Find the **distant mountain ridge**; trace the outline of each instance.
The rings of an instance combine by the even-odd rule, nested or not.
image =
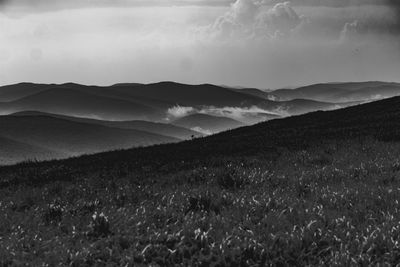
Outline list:
[[[285,153],[285,149],[300,150],[314,145],[325,144],[333,141],[338,143],[342,141],[349,142],[360,141],[366,138],[381,141],[400,141],[400,96],[332,111],[319,111],[292,117],[274,120],[225,132],[207,137],[174,144],[169,144],[104,153],[81,157],[77,159],[68,159],[60,162],[56,161],[7,167],[0,168],[0,174],[14,173],[22,168],[28,170],[44,171],[51,169],[71,170],[79,166],[79,170],[84,173],[98,171],[100,165],[110,169],[130,168],[140,173],[150,169],[155,173],[163,173],[167,170],[177,172],[183,169],[190,169],[207,166],[212,166],[217,162],[227,162],[231,159],[239,160],[243,158],[262,157],[276,158],[280,153]],[[16,183],[21,183],[29,181],[30,177],[15,176]],[[42,182],[49,181],[55,181],[51,178],[43,178]],[[62,177],[66,176],[64,171]]]
[[[117,84],[110,86],[89,86],[72,83],[58,84],[39,84],[23,83],[0,87],[0,114],[5,115],[22,111],[35,111],[107,120],[143,120],[159,122],[167,122],[168,110],[176,106],[186,107],[206,111],[210,108],[244,108],[248,110],[255,107],[263,110],[254,112],[252,118],[256,121],[263,121],[269,117],[261,116],[262,113],[283,116],[299,114],[320,109],[327,110],[337,108],[337,104],[312,100],[305,103],[292,100],[286,101],[274,101],[274,96],[257,89],[235,89],[208,84],[194,85],[189,85],[170,82],[161,82],[152,84]],[[229,116],[234,119],[234,113]]]
[[[150,122],[148,121],[112,121],[100,120],[77,117],[68,116],[48,113],[33,111],[25,111],[11,114],[13,116],[45,116],[58,118],[76,122],[78,122],[99,125],[122,129],[138,130],[147,132],[152,133],[158,134],[183,140],[189,139],[195,137],[200,137],[203,135],[201,133],[185,128],[176,126],[171,124]]]
[[[147,132],[138,130],[114,128],[105,126],[72,121],[64,119],[47,116],[0,116],[0,138],[2,138],[3,146],[0,152],[0,156],[3,160],[0,165],[13,163],[27,159],[26,152],[23,151],[28,151],[31,159],[42,159],[62,158],[86,154],[91,154],[99,152],[126,148],[138,146],[145,146],[163,143],[178,142],[180,139]],[[3,149],[6,144],[8,149]]]
[[[117,84],[110,86],[89,86],[72,83],[58,84],[43,84],[23,83],[0,87],[0,116],[0,160],[0,164],[10,164],[30,159],[42,160],[82,155],[118,149],[182,141],[217,133],[264,121],[321,110],[333,110],[400,94],[400,84],[383,82],[339,83],[316,84],[295,89],[282,89],[269,92],[253,88],[238,89],[207,84],[197,85],[188,85],[169,82],[162,82],[151,84]]]
[[[400,83],[386,82],[379,82],[375,81],[373,82],[362,82],[340,83],[334,83],[316,84],[293,89],[280,89],[268,93],[269,97],[283,101],[287,101],[299,98],[337,103],[360,101],[376,100],[400,95]]]

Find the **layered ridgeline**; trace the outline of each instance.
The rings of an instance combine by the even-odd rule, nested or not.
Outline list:
[[[274,101],[261,94],[269,94],[258,89],[261,95],[254,94],[252,90],[239,90],[206,84],[200,85],[187,85],[169,82],[163,82],[154,84],[117,84],[109,87],[87,86],[71,83],[58,85],[34,84],[24,83],[0,87],[0,114],[6,115],[17,112],[26,111],[37,111],[70,116],[93,118],[105,120],[133,120],[166,121],[193,114],[200,113],[217,116],[223,116],[238,120],[246,124],[289,115],[294,115],[321,109],[325,110],[345,106],[346,103],[339,105],[328,102],[293,98],[287,101]]]
[[[187,85],[169,82],[152,84],[118,84],[106,87],[80,85],[71,83],[58,85],[54,84],[38,84],[24,83],[0,87],[0,133],[2,145],[7,148],[0,151],[0,165],[10,164],[26,160],[43,160],[88,154],[110,150],[181,141],[216,133],[263,121],[320,110],[331,110],[398,94],[400,90],[399,84],[376,82],[332,84],[321,84],[290,90],[265,91],[257,89],[236,89],[206,84],[200,85]]]
[[[298,116],[270,121],[184,142],[110,152],[64,160],[0,167],[0,211],[3,216],[0,247],[3,262],[10,265],[101,265],[175,266],[306,266],[397,265],[399,261],[398,239],[400,216],[398,211],[400,194],[400,96],[334,111],[320,111]],[[30,148],[4,138],[6,143],[28,153]],[[38,248],[35,253],[27,253],[27,244],[32,248]]]
[[[251,126],[247,126],[202,138],[197,138],[184,142],[105,153],[62,161],[62,166],[69,165],[82,164],[79,169],[83,168],[96,169],[97,164],[108,165],[112,168],[119,166],[129,166],[139,171],[150,169],[156,171],[159,167],[163,170],[178,170],[182,168],[192,168],[192,164],[198,165],[217,164],[222,159],[229,158],[254,157],[262,157],[273,158],[284,150],[297,150],[306,149],[311,146],[350,140],[362,140],[366,138],[379,141],[400,141],[400,96],[387,99],[331,111],[319,111],[287,118],[273,120]],[[2,123],[19,119],[26,123],[32,122],[32,126],[40,128],[40,123],[32,120],[32,117],[16,116],[12,118],[3,116]],[[58,162],[26,164],[27,168],[48,168],[48,166],[57,166]],[[21,133],[13,132],[4,137],[10,139],[14,136]],[[13,168],[4,167],[0,170],[7,172]],[[40,144],[44,148],[57,146],[52,144],[47,146]],[[31,140],[24,140],[27,144]],[[31,135],[32,139],[37,137]],[[48,118],[40,117],[44,120]]]
[[[323,101],[339,103],[376,100],[395,96],[399,95],[400,85],[399,83],[378,82],[354,82],[350,83],[338,83],[318,84],[292,89],[283,89],[272,91],[268,95],[271,99],[275,99],[285,101],[302,98],[318,101]]]
[[[2,149],[0,151],[0,164],[9,164],[25,160],[43,160],[63,158],[85,154],[92,154],[98,152],[141,146],[180,141],[180,139],[139,130],[131,129],[125,129],[75,121],[66,119],[40,115],[36,116],[14,116],[0,116],[0,141]],[[17,143],[18,145],[14,147],[12,143]],[[7,146],[7,150],[2,148]]]

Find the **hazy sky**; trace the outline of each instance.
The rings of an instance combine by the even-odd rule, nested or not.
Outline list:
[[[145,83],[167,80],[189,83],[208,83],[265,88],[295,86],[320,82],[376,80],[400,81],[400,44],[399,1],[378,0],[294,0],[290,3],[273,0],[240,0],[234,1],[218,0],[12,0],[0,0],[0,85],[25,81],[51,83],[73,82],[106,85],[121,82],[141,82]]]

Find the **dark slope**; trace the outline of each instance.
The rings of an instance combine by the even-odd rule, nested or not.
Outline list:
[[[180,140],[174,138],[136,130],[131,130],[112,128],[98,125],[75,122],[57,118],[44,116],[0,116],[0,137],[1,137],[28,144],[34,147],[40,147],[61,154],[72,156],[126,148],[171,142],[175,142]],[[20,157],[21,155],[10,155],[10,157]],[[51,159],[50,156],[45,159]],[[40,150],[38,154],[42,154]]]
[[[21,98],[41,92],[52,86],[52,85],[43,84],[25,83],[18,83],[20,84],[16,84],[4,86],[0,87],[0,102],[7,102],[14,101]]]
[[[149,169],[153,173],[165,173],[205,166],[224,164],[231,160],[239,161],[244,157],[268,158],[272,160],[277,158],[281,151],[303,149],[311,145],[316,145],[333,140],[360,140],[368,137],[386,141],[400,141],[400,97],[388,99],[334,111],[316,112],[304,115],[274,120],[256,125],[237,129],[212,136],[179,143],[105,153],[66,160],[59,162],[55,161],[11,167],[0,168],[0,176],[8,177],[15,183],[31,180],[29,174],[33,171],[41,173],[53,167],[53,173],[43,178],[38,178],[37,182],[60,179],[72,179],[69,168],[74,169],[73,173],[99,173],[99,166],[110,171],[119,169],[132,170],[139,173],[146,173]],[[17,178],[13,174],[17,168],[21,174]],[[66,170],[61,174],[58,170]]]
[[[59,114],[72,115],[86,117],[93,117],[112,120],[115,119],[123,120],[136,119],[158,119],[163,116],[162,112],[142,104],[123,100],[99,96],[94,94],[90,94],[80,90],[60,88],[51,88],[15,101],[4,103],[0,103],[0,110],[4,112],[12,113],[21,111],[32,110]]]
[[[5,165],[12,164],[18,162],[30,160],[40,160],[64,158],[68,156],[68,155],[58,152],[52,151],[52,150],[37,146],[16,141],[8,138],[0,137],[0,166]]]
[[[192,114],[173,121],[172,124],[191,129],[196,129],[199,131],[215,133],[232,129],[244,126],[245,124],[227,117],[221,117],[213,116],[205,114]]]
[[[320,101],[332,102],[336,103],[341,102],[362,101],[366,100],[384,98],[396,96],[400,94],[400,83],[374,82],[361,82],[359,83],[338,83],[316,84],[295,89],[282,89],[271,92],[270,95],[280,100],[285,101],[300,98],[310,99]]]
[[[120,92],[134,96],[151,99],[155,98],[161,101],[182,105],[193,106],[214,106],[218,107],[229,106],[246,106],[258,104],[265,101],[263,99],[258,97],[252,96],[221,87],[208,84],[198,85],[188,85],[170,82],[162,82],[160,83],[150,84],[142,86],[136,86],[130,87],[126,86],[114,87],[119,89]]]
[[[230,89],[240,93],[243,93],[254,96],[269,100],[273,100],[269,98],[272,97],[266,92],[259,89],[253,88],[248,88],[238,89],[232,88]]]
[[[173,125],[172,124],[158,123],[146,121],[110,121],[91,119],[76,117],[54,114],[41,112],[31,111],[25,111],[12,114],[10,115],[14,116],[39,116],[37,115],[59,118],[71,121],[93,124],[106,126],[114,128],[125,129],[138,130],[161,135],[175,138],[183,140],[191,139],[193,136],[198,137],[202,136],[202,134],[198,132],[190,130],[186,128]]]

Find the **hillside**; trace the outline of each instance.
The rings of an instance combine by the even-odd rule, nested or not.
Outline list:
[[[10,265],[96,265],[225,266],[310,266],[395,265],[399,263],[398,237],[400,218],[398,201],[400,197],[400,96],[334,111],[322,111],[258,124],[184,142],[96,154],[63,160],[0,167],[0,211],[4,218],[0,222],[2,261]],[[27,253],[27,247],[38,248],[35,253]],[[25,126],[33,119],[30,115],[25,122]]]
[[[208,134],[216,133],[244,126],[244,124],[238,121],[229,118],[213,116],[205,114],[193,114],[178,119],[172,122],[173,125],[176,125]]]
[[[280,98],[257,89],[236,89],[217,86],[209,84],[191,85],[167,82],[150,84],[117,84],[110,86],[96,86],[71,83],[57,84],[40,84],[24,83],[0,87],[0,114],[4,115],[24,111],[36,111],[73,116],[85,117],[104,120],[142,120],[160,122],[166,122],[171,117],[170,110],[177,107],[192,109],[199,113],[205,113],[213,116],[213,110],[217,109],[221,112],[232,112],[231,117],[241,121],[245,124],[252,124],[273,118],[299,114],[317,110],[328,110],[343,107],[348,104],[337,104],[309,99],[289,99],[289,101],[274,101],[270,99]],[[354,94],[351,98],[364,97],[360,94]]]
[[[333,111],[321,111],[282,119],[278,119],[213,135],[205,138],[201,138],[176,144],[156,146],[101,154],[80,158],[79,162],[87,167],[95,168],[96,164],[90,167],[94,161],[99,161],[103,164],[132,164],[137,168],[143,169],[172,165],[179,168],[180,164],[190,168],[193,161],[207,162],[218,161],[219,157],[233,157],[262,156],[273,157],[279,152],[280,148],[291,149],[303,149],[315,145],[332,141],[369,138],[386,141],[397,141],[400,137],[400,96],[384,100]],[[71,159],[64,162],[75,164],[75,160]],[[175,151],[168,157],[163,156],[170,151]],[[5,171],[9,168],[2,168],[1,171]],[[43,167],[47,166],[46,162]]]
[[[125,129],[138,130],[161,135],[171,137],[182,140],[186,140],[190,139],[194,137],[199,137],[203,135],[198,132],[188,129],[170,124],[135,120],[137,121],[112,121],[100,120],[77,117],[46,113],[42,112],[30,111],[25,111],[12,114],[10,115],[15,116],[45,116],[52,117],[78,122],[93,124],[106,126],[114,128]]]
[[[286,101],[300,98],[321,101],[337,103],[374,100],[396,96],[400,94],[400,84],[396,83],[378,82],[360,82],[358,83],[336,83],[318,84],[292,89],[282,89],[273,91],[269,93],[270,96],[282,101]]]
[[[54,158],[68,157],[105,151],[140,146],[179,141],[178,139],[138,130],[131,130],[114,128],[97,125],[71,121],[47,116],[0,116],[0,137],[28,145],[26,149],[22,145],[15,146],[14,150],[11,144],[7,144],[8,150],[2,149],[1,155],[9,158],[8,163],[13,163],[29,159],[52,159],[53,154],[57,156]],[[27,149],[29,153],[23,153]]]
[[[20,142],[8,138],[0,137],[0,165],[8,165],[23,161],[34,161],[36,160],[41,161],[50,159],[65,158],[69,156],[60,152],[52,151],[52,150],[37,146]]]
[[[400,177],[400,97],[388,99],[335,111],[319,112],[267,122],[185,142],[97,154],[64,160],[0,167],[0,210],[4,218],[0,227],[2,260],[10,264],[43,265],[90,265],[97,263],[112,265],[186,265],[253,266],[276,265],[347,266],[354,262],[363,265],[397,265],[400,254],[395,248],[400,216],[398,212]],[[26,253],[26,244],[39,249],[35,254]]]
[[[18,83],[20,84],[9,85],[0,87],[0,102],[8,102],[17,100],[21,98],[41,92],[52,86],[52,85],[41,84],[25,83]]]
[[[0,103],[0,109],[4,112],[13,113],[21,111],[27,111],[31,110],[52,113],[85,117],[96,117],[113,120],[118,119],[122,120],[133,119],[159,119],[163,116],[162,112],[142,104],[124,100],[100,96],[84,92],[79,90],[59,88],[51,88],[29,96],[10,102],[6,102]]]

